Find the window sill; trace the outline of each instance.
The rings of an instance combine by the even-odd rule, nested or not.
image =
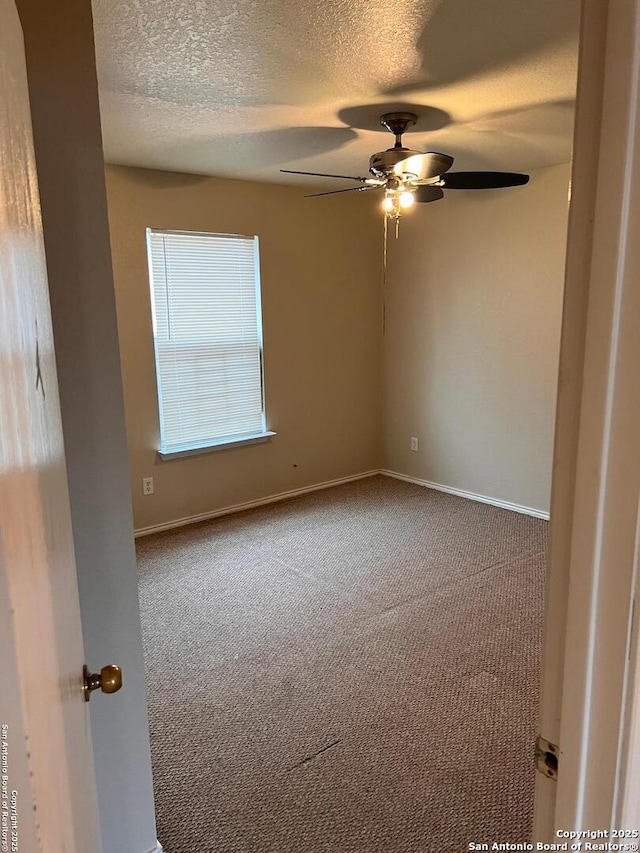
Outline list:
[[[243,436],[227,439],[223,439],[203,446],[187,447],[164,452],[158,450],[158,456],[164,461],[196,455],[214,452],[257,444],[266,442],[277,433],[272,431],[266,431],[261,433],[244,437]]]

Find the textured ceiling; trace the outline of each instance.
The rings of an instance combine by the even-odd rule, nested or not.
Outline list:
[[[379,129],[379,114],[391,108],[411,108],[421,116],[415,131],[405,139],[414,149],[443,151],[456,157],[455,168],[525,170],[570,160],[580,0],[301,0],[94,0],[97,60],[106,158],[111,163],[258,180],[296,182],[295,177],[279,175],[279,168],[366,175],[369,155],[392,145],[393,138]]]

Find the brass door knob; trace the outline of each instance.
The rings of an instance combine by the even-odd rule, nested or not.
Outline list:
[[[114,693],[121,689],[122,685],[122,673],[120,668],[116,665],[108,665],[102,668],[100,673],[90,673],[86,664],[83,669],[83,688],[85,701],[89,702],[91,692],[98,689],[105,693],[109,694]]]

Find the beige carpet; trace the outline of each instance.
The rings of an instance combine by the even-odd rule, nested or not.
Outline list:
[[[534,775],[532,754],[536,727],[546,533],[546,522],[382,477],[378,477],[138,541],[138,557],[159,837],[168,853],[456,853],[468,850],[469,841],[528,841],[532,817]]]

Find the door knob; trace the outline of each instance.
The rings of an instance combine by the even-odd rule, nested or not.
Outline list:
[[[100,673],[90,673],[86,664],[83,669],[83,688],[85,701],[90,701],[90,695],[92,691],[99,689],[103,692],[109,694],[114,693],[121,689],[122,685],[122,673],[120,668],[116,665],[108,665],[102,668]]]

